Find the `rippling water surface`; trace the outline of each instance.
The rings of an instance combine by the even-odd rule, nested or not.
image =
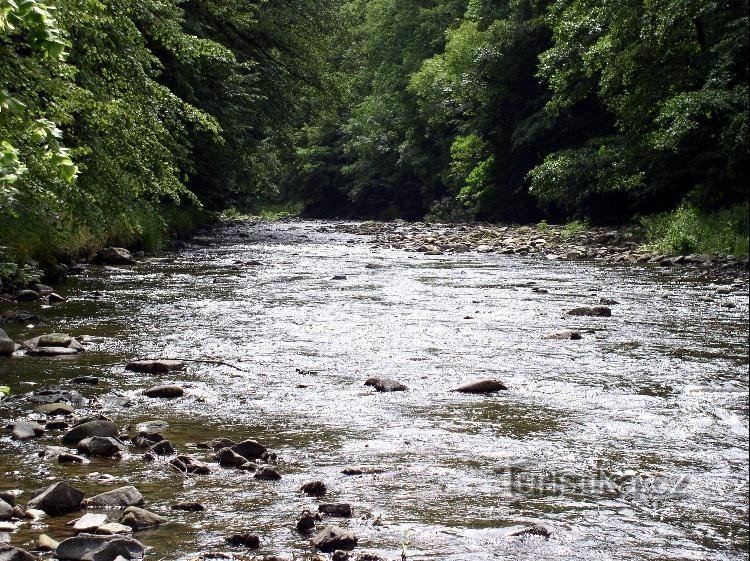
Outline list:
[[[232,551],[222,541],[227,532],[245,530],[260,534],[263,552],[299,557],[311,551],[307,538],[293,530],[297,513],[318,503],[298,492],[302,482],[320,479],[329,487],[326,501],[351,502],[355,517],[342,523],[359,535],[359,550],[399,560],[403,548],[409,560],[746,560],[748,548],[748,304],[746,279],[721,296],[695,271],[553,262],[537,258],[468,254],[432,257],[370,247],[365,239],[335,232],[331,224],[295,222],[233,227],[201,239],[178,254],[150,260],[131,268],[110,268],[61,288],[70,301],[44,311],[45,324],[7,330],[17,339],[54,331],[93,337],[88,353],[72,360],[16,359],[0,362],[0,381],[19,394],[88,373],[102,377],[100,387],[80,390],[122,427],[155,418],[169,422],[165,435],[180,451],[211,460],[195,443],[216,437],[255,438],[279,454],[281,482],[257,482],[252,475],[215,467],[211,476],[185,478],[167,469],[165,462],[146,463],[135,449],[120,462],[102,460],[80,467],[62,466],[35,456],[46,445],[59,445],[61,434],[50,431],[42,440],[23,444],[0,438],[0,489],[32,489],[63,477],[91,494],[111,488],[90,475],[105,472],[140,488],[150,509],[170,517],[170,524],[138,536],[150,548],[149,559],[188,560],[208,551]],[[135,357],[216,359],[239,367],[190,362],[186,371],[159,376],[125,373],[123,363]],[[28,547],[42,530],[58,538],[68,535],[67,517],[24,526],[12,536],[13,543]],[[502,379],[511,390],[494,396],[470,396],[448,392],[460,383],[488,377]],[[564,318],[566,309],[598,303],[599,295],[618,299],[611,318]],[[186,397],[173,401],[150,401],[138,394],[143,388],[168,381],[186,386]],[[394,378],[408,385],[408,392],[377,394],[362,384],[370,375]],[[583,341],[544,341],[546,333],[562,328],[583,330]],[[510,533],[534,522],[549,528],[552,537],[509,537]],[[29,413],[29,405],[11,401],[0,410],[5,422]],[[170,504],[195,500],[209,507],[199,514],[170,511]],[[380,473],[346,477],[341,470],[350,465],[378,466]],[[105,292],[101,301],[85,299],[93,289]]]

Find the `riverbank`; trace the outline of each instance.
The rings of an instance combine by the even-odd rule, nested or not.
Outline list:
[[[535,256],[552,261],[590,261],[609,264],[638,264],[668,268],[687,267],[704,269],[712,276],[724,278],[748,273],[748,258],[714,254],[701,254],[681,255],[661,253],[647,246],[641,230],[630,228],[590,227],[575,223],[565,226],[542,224],[529,226],[480,224],[446,224],[395,222],[377,222],[348,223],[321,228],[320,232],[332,231],[371,237],[373,247],[396,249],[428,255],[447,255],[471,252],[508,255]]]

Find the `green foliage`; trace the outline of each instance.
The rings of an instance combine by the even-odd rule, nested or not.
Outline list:
[[[748,206],[740,206],[714,213],[706,213],[689,203],[684,203],[675,211],[641,218],[641,222],[646,231],[649,249],[670,254],[714,254],[744,256],[748,255],[748,240],[750,235],[749,220],[750,212]]]
[[[575,220],[564,225],[560,231],[560,237],[564,240],[569,240],[585,233],[590,229],[590,225],[587,221]]]

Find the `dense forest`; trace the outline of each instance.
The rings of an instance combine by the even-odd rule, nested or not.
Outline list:
[[[589,1],[585,0],[288,0],[284,2],[220,0],[0,0],[0,262],[49,262],[62,256],[73,257],[106,243],[156,248],[170,232],[191,228],[202,210],[255,210],[268,203],[299,202],[307,216],[532,222],[584,219],[594,223],[622,223],[657,213],[703,216],[738,231],[747,230],[748,102],[748,1],[736,0]]]

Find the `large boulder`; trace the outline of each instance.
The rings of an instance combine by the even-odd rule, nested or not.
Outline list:
[[[492,379],[486,379],[473,382],[460,386],[452,390],[454,392],[476,394],[480,394],[493,393],[509,389],[500,381]]]
[[[120,435],[117,428],[112,422],[103,420],[94,420],[72,427],[63,437],[63,444],[70,446],[75,446],[82,440],[92,437],[107,437],[116,438]]]
[[[144,546],[135,539],[122,536],[97,535],[82,533],[77,536],[63,540],[56,549],[56,556],[61,561],[114,561],[119,556],[129,560],[144,559]]]
[[[126,370],[141,373],[149,373],[153,374],[166,373],[174,371],[179,371],[184,369],[184,364],[182,361],[172,360],[141,360],[137,361],[131,362],[126,365]]]
[[[101,508],[140,506],[144,504],[144,498],[140,492],[133,486],[125,486],[120,488],[108,491],[91,497],[84,502],[85,507]]]
[[[64,482],[59,482],[35,492],[32,499],[28,503],[28,508],[41,510],[52,516],[61,515],[79,510],[85,494]]]
[[[38,561],[38,558],[25,550],[4,544],[0,544],[0,561]]]
[[[93,259],[94,263],[102,265],[131,265],[136,263],[136,261],[128,250],[124,248],[108,247],[97,252]]]
[[[330,553],[339,550],[351,550],[356,547],[358,540],[356,536],[350,531],[336,526],[328,526],[313,537],[312,542],[313,546],[323,552]]]

